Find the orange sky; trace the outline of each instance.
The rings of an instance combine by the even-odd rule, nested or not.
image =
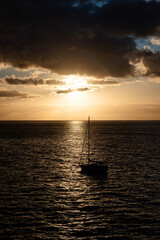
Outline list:
[[[89,114],[93,120],[160,120],[160,84],[156,82],[151,82],[150,79],[144,80],[128,79],[124,81],[120,79],[112,79],[107,80],[105,85],[90,84],[91,78],[79,76],[80,75],[74,76],[63,76],[64,85],[24,85],[8,86],[5,84],[1,84],[5,90],[11,96],[0,98],[0,120],[85,120]],[[53,74],[49,78],[46,79],[53,79]],[[21,94],[16,96],[16,91]],[[119,81],[122,81],[120,83],[114,84]],[[43,71],[38,73],[42,74]]]

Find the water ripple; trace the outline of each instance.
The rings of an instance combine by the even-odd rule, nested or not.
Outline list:
[[[159,175],[160,169],[160,122],[94,122],[91,124],[92,134],[92,152],[94,152],[95,159],[102,159],[107,162],[109,169],[107,178],[94,178],[80,173],[79,160],[86,123],[86,122],[2,122],[0,124],[0,203],[0,239],[11,239],[15,240],[26,239],[62,239],[66,240],[71,239],[106,239],[111,240],[116,239],[140,239],[147,240],[154,239],[159,239],[159,227],[160,215],[159,211],[160,203],[160,179]]]

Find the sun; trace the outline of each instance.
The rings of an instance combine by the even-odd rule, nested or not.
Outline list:
[[[83,105],[86,100],[86,97],[84,93],[87,91],[83,91],[83,89],[87,89],[88,87],[87,81],[81,76],[77,75],[70,75],[64,78],[64,79],[66,83],[65,87],[71,91],[67,94],[66,98],[67,97],[66,101],[67,101],[69,105]]]
[[[87,98],[86,94],[83,93],[85,92],[74,91],[70,93],[66,96],[66,103],[70,104],[68,105],[77,106],[81,106],[87,103],[86,97]]]

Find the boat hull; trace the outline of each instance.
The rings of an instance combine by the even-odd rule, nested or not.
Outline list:
[[[107,173],[108,167],[104,165],[94,164],[82,164],[81,166],[80,164],[81,170],[81,172],[84,173],[92,175],[106,175]]]

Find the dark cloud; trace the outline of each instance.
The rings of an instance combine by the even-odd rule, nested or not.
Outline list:
[[[146,0],[108,0],[108,4],[103,7],[99,12],[99,16],[101,27],[102,25],[105,30],[106,28],[108,33],[118,36],[121,35],[133,35],[137,37],[145,37],[153,35],[154,36],[160,36],[160,28],[159,30],[160,22],[160,2],[153,0],[148,1]],[[101,18],[100,14],[104,15]]]
[[[131,57],[131,62],[132,60],[134,64],[135,63],[143,62],[145,69],[143,75],[153,77],[160,77],[160,52],[154,52],[148,49],[145,49],[141,51],[137,50],[134,52],[133,53]]]
[[[54,79],[50,80],[46,80],[45,83],[47,85],[64,85],[67,84],[63,81],[58,80]]]
[[[53,79],[49,80],[41,79],[37,79],[29,77],[21,77],[9,76],[11,77],[5,76],[7,77],[3,78],[3,82],[1,79],[0,82],[1,83],[6,82],[7,84],[14,85],[33,85],[35,86],[47,84],[45,85],[64,85],[65,83],[65,82]]]
[[[90,91],[91,89],[87,87],[85,87],[83,88],[70,89],[58,90],[54,93],[59,94],[68,94],[73,92],[77,92],[75,91],[80,92]]]
[[[154,53],[150,51],[145,51],[143,52],[142,53],[142,59],[144,64],[147,69],[147,71],[146,75],[148,75],[154,77],[160,77],[160,52]]]
[[[1,90],[0,93],[0,98],[29,98],[34,97],[29,95],[30,94],[25,93],[21,93],[16,90]]]
[[[135,37],[160,36],[160,3],[154,0],[150,1],[140,0],[109,0],[101,7],[93,3],[94,1],[50,0],[29,0],[17,0],[7,1],[1,3],[0,14],[0,61],[11,64],[15,67],[22,68],[27,68],[33,66],[46,68],[60,74],[84,74],[101,78],[106,76],[119,77],[126,77],[134,74],[134,67],[130,62],[130,58],[133,52],[137,52],[136,49]]]
[[[89,83],[87,84],[96,85],[116,85],[121,83],[122,82],[111,80],[106,80],[100,79],[98,80],[90,80],[86,81]]]
[[[11,85],[37,85],[35,86],[39,85],[43,85],[44,84],[44,80],[42,79],[36,80],[38,79],[26,78],[19,78],[12,76],[10,77],[5,77],[4,80],[5,82]]]

